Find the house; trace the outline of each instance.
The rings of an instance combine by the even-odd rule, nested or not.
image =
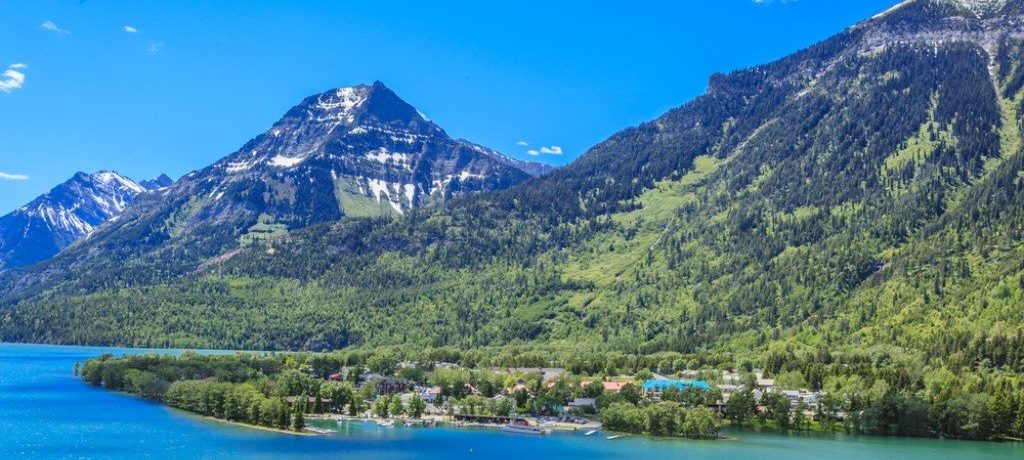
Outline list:
[[[345,379],[344,378],[343,374],[339,373],[333,373],[328,376],[328,380],[335,381],[342,381]]]
[[[740,390],[742,388],[740,385],[728,383],[725,383],[717,385],[718,389],[722,391],[724,395],[725,394],[730,394]]]
[[[287,396],[283,398],[286,403],[293,405],[297,401],[301,400],[301,396]],[[314,405],[318,402],[318,398],[314,396],[307,396],[307,404]],[[330,404],[330,398],[319,399],[322,404]]]
[[[814,392],[791,390],[782,390],[781,393],[789,399],[793,408],[797,407],[801,401],[807,404],[808,409],[816,408],[822,393],[818,392]]]
[[[603,382],[604,392],[607,393],[619,393],[625,385],[626,385],[630,382]]]
[[[569,409],[584,410],[596,410],[596,398],[575,398],[573,401],[569,402],[568,407]]]
[[[722,377],[721,381],[724,383],[737,385],[741,384],[742,380],[741,379],[741,375],[738,373],[726,370],[722,370]]]
[[[680,374],[684,379],[697,379],[699,376],[700,371],[696,370],[686,369],[687,370],[683,370]]]
[[[756,386],[761,389],[768,389],[774,387],[774,379],[764,377],[763,371],[755,369],[754,374]],[[740,385],[743,383],[742,378],[742,374],[729,371],[722,371],[722,382],[726,384]]]
[[[764,389],[774,388],[774,379],[764,377],[762,372],[755,372],[756,379],[756,383],[759,388]]]
[[[375,373],[365,373],[360,376],[360,380],[368,384],[375,385],[376,393],[380,395],[388,395],[403,392],[413,387],[413,383],[405,379],[385,376]]]
[[[416,394],[418,394],[421,399],[429,403],[437,401],[441,394],[441,387],[437,386],[429,387],[419,386],[415,387]]]
[[[660,396],[662,392],[670,388],[674,388],[681,391],[691,388],[695,388],[701,390],[709,390],[710,386],[706,382],[698,380],[652,380],[645,381],[642,388],[645,393],[656,396]]]
[[[613,382],[605,381],[601,383],[603,387],[603,391],[606,393],[619,393],[621,390],[628,382]],[[581,387],[586,387],[593,383],[592,381],[583,381],[579,383]],[[549,388],[554,386],[554,382],[550,382],[544,385]]]
[[[556,379],[566,371],[562,368],[545,368],[541,367],[527,368],[526,367],[520,368],[506,368],[504,369],[496,367],[492,367],[491,370],[495,372],[504,372],[515,375],[518,374],[527,374],[536,373],[541,375],[542,382],[545,382]]]

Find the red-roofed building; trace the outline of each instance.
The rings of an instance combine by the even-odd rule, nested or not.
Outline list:
[[[606,393],[619,393],[622,389],[628,382],[603,382],[603,388]]]

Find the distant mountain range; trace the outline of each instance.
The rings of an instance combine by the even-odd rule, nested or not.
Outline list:
[[[822,367],[841,351],[845,360],[832,369],[903,362],[901,369],[996,369],[1024,373],[1024,141],[1024,0],[910,0],[771,64],[710,76],[707,93],[642,125],[617,132],[566,167],[545,172],[448,136],[380,84],[336,90],[309,98],[236,153],[155,193],[142,194],[119,216],[52,259],[26,269],[0,272],[0,340],[243,349],[312,349],[403,344],[419,347],[558,347],[581,355],[591,348],[634,354],[679,353],[678,361],[749,356],[776,372],[798,355],[809,367],[785,369],[820,381]],[[922,375],[891,374],[908,388],[924,389]]]
[[[0,267],[9,268],[25,266],[53,257],[61,250],[92,231],[101,224],[117,216],[140,194],[165,187],[173,182],[165,174],[155,179],[138,182],[112,171],[102,171],[94,174],[79,173],[26,205],[0,218]]]

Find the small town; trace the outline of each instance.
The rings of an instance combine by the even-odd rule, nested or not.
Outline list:
[[[611,440],[631,434],[716,440],[723,425],[750,426],[787,430],[842,430],[848,401],[841,396],[807,390],[800,373],[786,372],[774,377],[752,367],[743,371],[707,369],[672,372],[663,375],[644,368],[631,374],[621,373],[586,375],[558,367],[469,367],[445,361],[403,361],[385,353],[360,357],[329,354],[263,354],[203,355],[188,350],[179,356],[140,355],[117,358],[105,355],[76,365],[73,372],[89,384],[135,394],[201,415],[260,428],[300,434],[325,434],[335,432],[343,423],[360,422],[385,427],[487,427],[518,434],[541,435],[557,431],[583,431],[589,436],[601,431]]]
[[[632,426],[609,413],[624,407],[615,403],[647,406],[663,403],[678,411],[688,408],[702,408],[705,419],[700,431],[673,431],[671,424],[662,434],[698,438],[714,438],[722,421],[771,423],[780,428],[809,429],[812,421],[842,421],[844,414],[840,409],[822,412],[819,403],[825,393],[788,386],[778,386],[758,368],[746,373],[711,370],[684,370],[668,376],[644,371],[632,376],[593,377],[574,375],[564,369],[539,367],[467,369],[451,363],[399,362],[391,373],[360,372],[358,367],[345,368],[328,375],[316,394],[290,395],[283,399],[296,411],[316,420],[359,421],[372,422],[382,427],[399,425],[412,427],[440,425],[492,427],[515,433],[542,434],[554,430],[584,430],[592,434],[604,424],[613,431],[641,432],[650,431],[650,421]],[[327,432],[331,429],[306,425],[306,431]],[[319,378],[310,368],[309,378]]]

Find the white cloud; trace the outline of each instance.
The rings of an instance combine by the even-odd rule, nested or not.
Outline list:
[[[5,180],[13,180],[20,181],[29,179],[29,176],[22,174],[13,174],[0,171],[0,179]]]
[[[147,48],[147,52],[152,53],[157,53],[163,48],[164,44],[163,42],[153,41],[152,40],[148,42]]]
[[[123,28],[124,31],[128,33],[137,33],[138,31],[139,30],[135,27],[130,25],[125,25]]]
[[[521,146],[528,146],[529,144],[528,142],[521,140],[517,142],[516,145]]]
[[[533,149],[527,150],[527,154],[532,156],[547,155],[563,155],[563,148],[557,145],[553,145],[551,146],[542,146],[538,149]]]
[[[45,30],[56,33],[56,34],[61,35],[70,34],[70,31],[61,28],[51,21],[47,20],[40,25]]]
[[[21,71],[28,67],[22,63],[15,63],[17,64],[10,65],[7,70],[0,74],[0,92],[9,93],[14,90],[22,88],[25,78],[25,74]]]

